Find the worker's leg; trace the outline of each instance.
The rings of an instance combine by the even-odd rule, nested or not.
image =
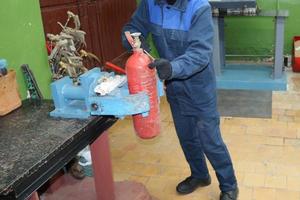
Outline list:
[[[197,119],[197,129],[204,153],[211,163],[215,171],[220,184],[220,189],[225,192],[234,190],[237,188],[237,184],[231,159],[227,148],[222,139],[219,126],[220,122],[219,117],[214,118]]]
[[[180,109],[178,103],[175,101],[169,100],[172,112],[174,123],[179,140],[187,161],[191,169],[191,175],[196,178],[201,179],[207,179],[209,176],[208,168],[207,167],[204,154],[202,150],[202,147],[200,139],[197,134],[195,130],[196,125],[196,121],[193,117],[185,116],[180,113]]]

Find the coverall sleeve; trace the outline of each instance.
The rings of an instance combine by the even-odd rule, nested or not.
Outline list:
[[[147,38],[149,31],[148,27],[149,25],[148,20],[149,22],[149,12],[148,7],[147,0],[141,0],[141,1],[137,9],[132,16],[130,22],[126,24],[123,28],[122,33],[122,43],[125,48],[130,49],[131,49],[130,45],[127,40],[124,33],[126,31],[130,31],[130,33],[137,32],[141,32],[143,37],[146,38]]]
[[[170,79],[176,78],[177,79],[184,79],[188,78],[194,74],[201,71],[206,68],[209,64],[211,60],[212,54],[213,39],[214,33],[213,29],[212,16],[210,5],[206,5],[198,9],[193,17],[190,29],[188,35],[188,45],[187,49],[184,54],[178,57],[171,61],[172,69],[172,75]]]

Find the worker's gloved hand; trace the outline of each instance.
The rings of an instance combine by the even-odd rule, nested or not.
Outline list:
[[[152,51],[151,50],[151,49],[146,40],[143,36],[140,36],[141,46],[141,48],[148,52]]]
[[[172,66],[170,62],[168,60],[161,58],[162,59],[157,59],[151,63],[149,64],[149,68],[154,69],[152,68],[156,68],[157,70],[158,75],[160,79],[165,80],[169,79],[170,77],[171,79],[172,73]]]

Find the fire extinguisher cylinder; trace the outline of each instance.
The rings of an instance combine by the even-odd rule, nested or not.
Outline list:
[[[144,91],[148,94],[149,98],[150,108],[149,115],[145,117],[142,116],[142,114],[134,115],[133,120],[135,130],[138,136],[143,139],[148,139],[153,138],[160,133],[160,116],[159,101],[157,87],[157,78],[155,69],[150,69],[148,66],[151,61],[150,57],[140,48],[138,40],[138,35],[134,33],[134,39],[132,40],[135,44],[133,44],[133,55],[130,56],[126,63],[126,72],[128,81],[128,85],[130,94],[135,94]]]

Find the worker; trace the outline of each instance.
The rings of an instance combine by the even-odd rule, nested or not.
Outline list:
[[[189,194],[199,187],[207,186],[211,184],[211,180],[205,159],[205,155],[212,165],[216,173],[221,191],[220,196],[220,200],[236,200],[238,196],[238,188],[232,162],[227,148],[222,139],[219,126],[220,124],[220,119],[217,107],[217,100],[215,76],[212,62],[213,30],[211,7],[207,0],[141,0],[139,5],[132,17],[129,23],[125,25],[123,31],[138,32],[142,32],[142,37],[146,38],[151,33],[160,58],[152,62],[149,66],[151,68],[156,68],[158,75],[161,80],[165,80],[167,99],[170,105],[176,131],[182,148],[187,161],[190,167],[191,175],[177,185],[176,189],[179,194]],[[123,45],[129,50],[130,46],[123,33],[122,37]],[[148,46],[144,41],[142,46]]]

